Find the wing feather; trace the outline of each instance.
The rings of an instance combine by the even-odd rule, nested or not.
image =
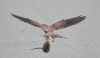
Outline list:
[[[13,14],[11,14],[12,16],[22,21],[32,25],[36,27],[42,28],[40,27],[43,26],[39,23],[33,20],[26,18]]]
[[[87,17],[85,16],[77,16],[77,17],[66,19],[64,21],[64,19],[57,22],[51,25],[51,27],[55,29],[56,30],[60,29],[71,26],[77,24],[82,21]]]

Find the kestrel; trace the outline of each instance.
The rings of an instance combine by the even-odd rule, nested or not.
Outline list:
[[[56,35],[54,31],[62,29],[70,26],[75,25],[82,21],[86,18],[86,16],[82,16],[82,15],[72,18],[67,19],[63,19],[55,23],[50,26],[46,24],[41,24],[35,21],[28,18],[26,18],[13,14],[11,14],[12,16],[22,21],[32,25],[36,27],[41,28],[45,33],[45,35],[42,35],[46,38],[46,42],[48,42],[50,37],[53,38],[53,43],[54,41],[54,39],[57,38],[63,38],[68,39],[68,38],[61,36],[57,34]]]

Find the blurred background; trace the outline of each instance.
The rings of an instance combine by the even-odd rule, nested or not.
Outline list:
[[[0,0],[0,58],[100,58],[100,25],[99,27],[100,23],[100,1],[98,0]],[[41,50],[35,50],[31,51],[30,49],[38,47],[42,47],[43,44],[45,39],[42,36],[44,33],[41,29],[34,27],[19,20],[11,16],[10,13],[11,13],[24,17],[29,18],[38,22],[43,23],[50,25],[62,19],[66,19],[82,15],[86,16],[86,20],[85,20],[78,24],[67,28],[56,31],[59,35],[62,35],[69,38],[68,40],[60,38],[62,39],[57,38],[53,44],[51,41],[51,49],[49,53],[45,53]]]

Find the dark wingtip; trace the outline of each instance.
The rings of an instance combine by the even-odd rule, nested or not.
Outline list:
[[[12,13],[9,14],[13,16],[16,17],[16,15]]]
[[[9,14],[13,16],[15,14],[11,13]]]
[[[10,13],[12,16],[23,21],[23,19],[26,19],[22,17],[14,14],[12,13]]]
[[[82,15],[78,16],[79,18],[86,19],[86,16],[83,16]]]

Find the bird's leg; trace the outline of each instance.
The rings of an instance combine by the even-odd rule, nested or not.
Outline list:
[[[44,37],[46,38],[46,42],[49,42],[49,36]]]
[[[47,43],[48,41],[49,43],[49,36],[47,35],[43,35],[41,36],[45,37]]]
[[[53,43],[54,41],[54,37],[52,41]]]

